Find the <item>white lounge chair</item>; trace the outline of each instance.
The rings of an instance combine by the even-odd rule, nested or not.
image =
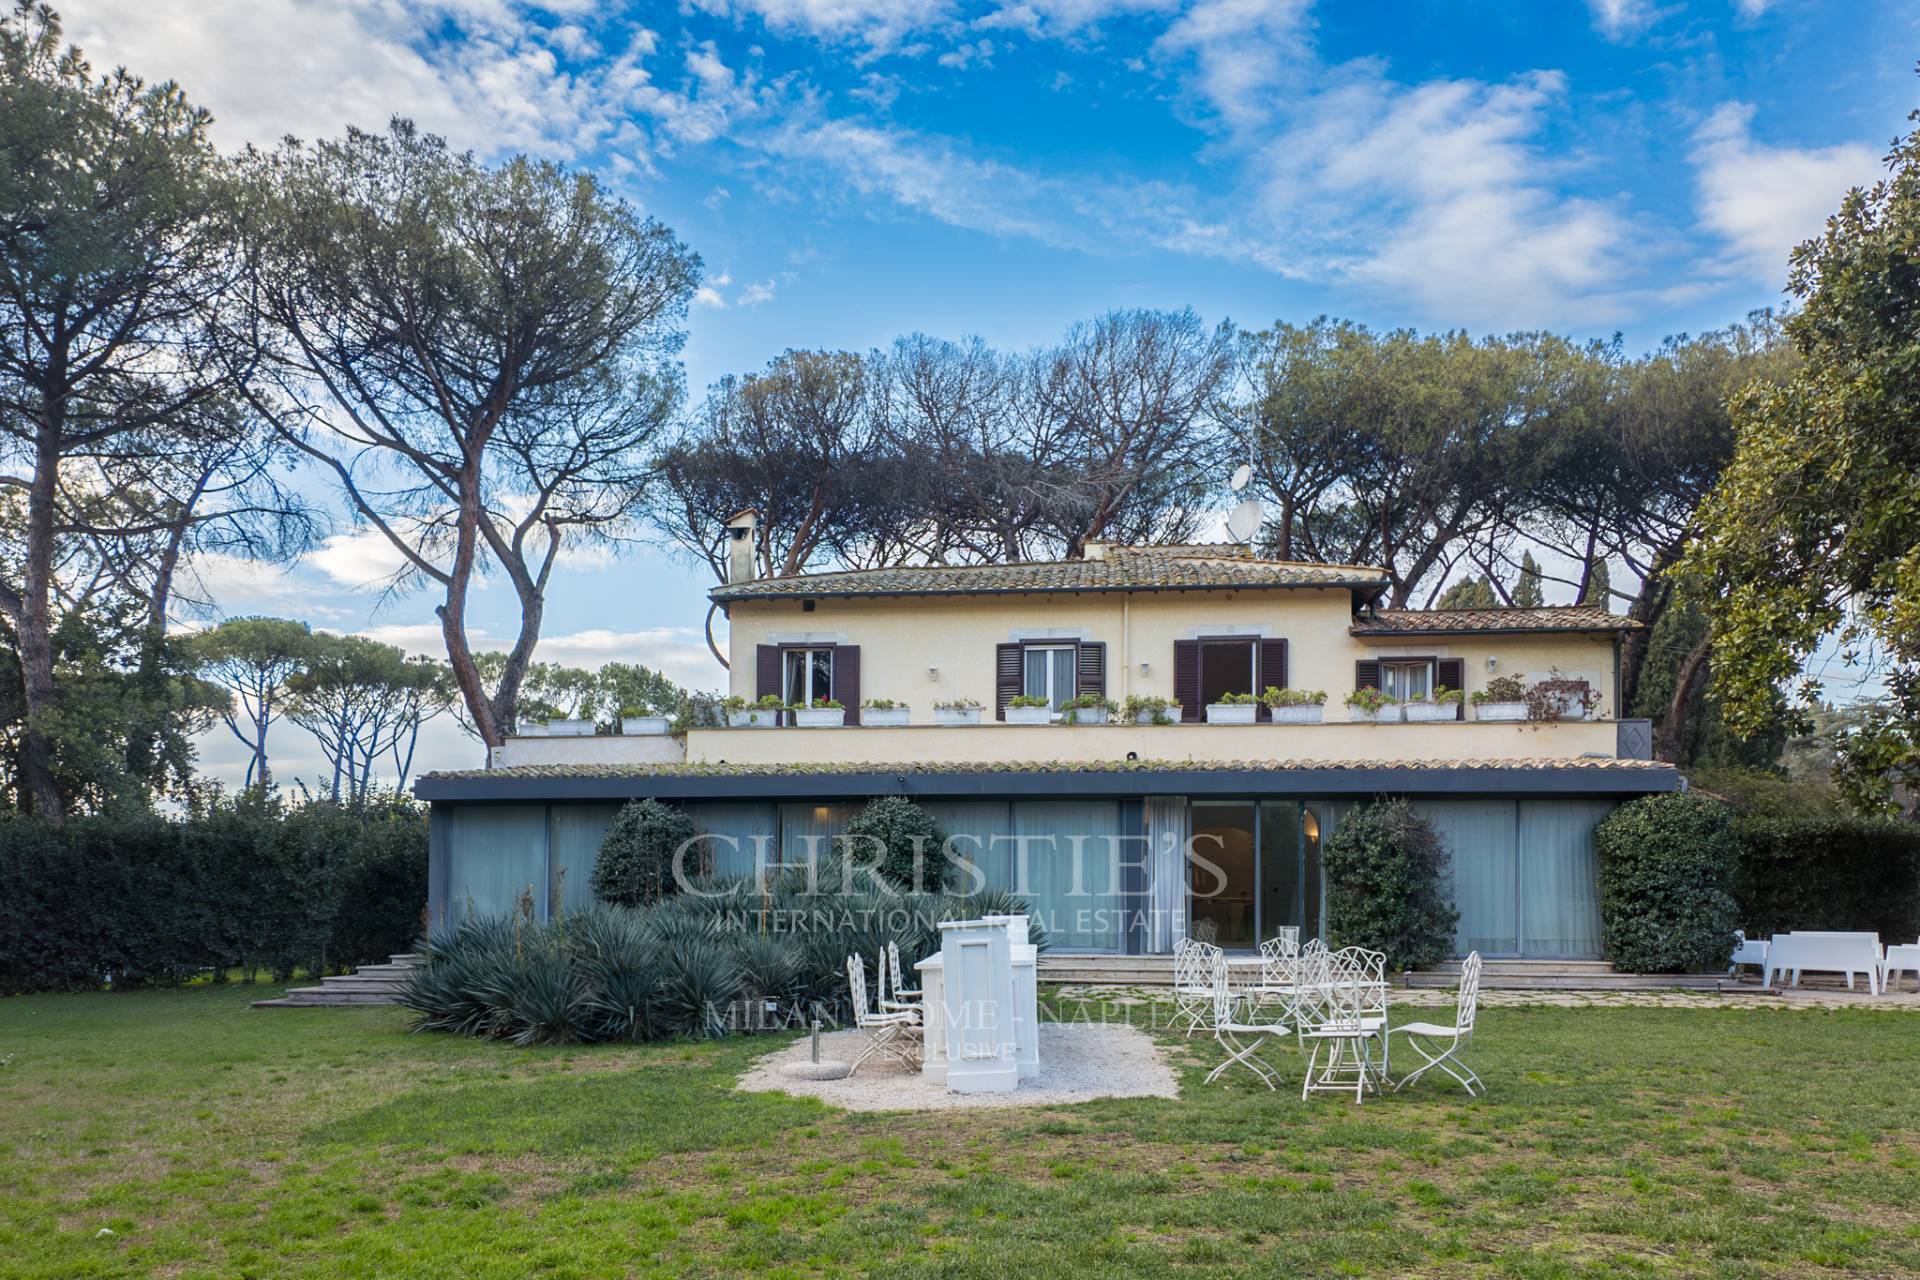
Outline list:
[[[1205,1081],[1212,1083],[1236,1064],[1246,1067],[1272,1090],[1279,1073],[1276,1068],[1259,1057],[1259,1051],[1276,1037],[1290,1035],[1292,1030],[1286,1023],[1257,1021],[1253,1015],[1258,1008],[1257,1000],[1244,999],[1232,989],[1224,954],[1214,948],[1211,958],[1211,1021],[1214,1038],[1228,1052],[1228,1057],[1209,1073]],[[1243,1002],[1247,1011],[1244,1016],[1241,1011]]]
[[[1883,954],[1883,991],[1896,990],[1900,974],[1911,971],[1920,980],[1920,942],[1909,944],[1888,944]]]
[[[1734,931],[1735,946],[1729,964],[1728,975],[1735,974],[1742,965],[1749,965],[1757,967],[1764,971],[1767,965],[1768,943],[1766,939],[1747,939],[1743,931]]]
[[[1174,986],[1175,1012],[1173,1018],[1173,1030],[1179,1030],[1184,1022],[1188,1038],[1210,1019],[1213,996],[1213,958],[1223,956],[1218,948],[1204,942],[1183,939],[1176,944],[1174,952]]]
[[[1393,1027],[1388,1034],[1406,1034],[1408,1046],[1426,1061],[1394,1085],[1396,1091],[1417,1080],[1428,1071],[1437,1068],[1461,1084],[1470,1095],[1484,1094],[1486,1088],[1477,1075],[1459,1056],[1468,1044],[1474,1030],[1482,961],[1477,951],[1470,954],[1462,964],[1460,987],[1457,994],[1455,1019],[1451,1026],[1420,1022]]]
[[[863,962],[859,956],[850,954],[847,958],[847,971],[855,1027],[863,1033],[866,1043],[849,1070],[849,1076],[876,1053],[886,1053],[911,1070],[921,1065],[913,1052],[912,1034],[918,1024],[918,1015],[901,1011],[875,1011],[869,1004]]]
[[[882,1012],[906,1012],[912,1014],[917,1025],[923,1020],[922,991],[917,988],[907,988],[904,984],[903,970],[897,942],[890,939],[876,961],[880,974],[879,1007]]]

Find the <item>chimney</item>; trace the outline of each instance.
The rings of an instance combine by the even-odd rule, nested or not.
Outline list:
[[[728,562],[727,583],[739,583],[755,579],[757,509],[745,508],[726,519]]]

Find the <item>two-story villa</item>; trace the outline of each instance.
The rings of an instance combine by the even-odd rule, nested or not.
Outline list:
[[[1618,717],[1616,664],[1629,620],[1592,607],[1412,611],[1378,607],[1388,582],[1379,568],[1262,560],[1238,546],[1092,547],[1077,561],[842,571],[772,579],[752,577],[753,512],[730,522],[737,554],[730,580],[711,593],[728,617],[732,692],[746,699],[836,700],[846,707],[844,727],[692,728],[682,740],[661,737],[515,738],[494,753],[489,769],[428,775],[415,788],[431,804],[431,913],[503,912],[530,889],[541,912],[584,905],[599,839],[621,802],[650,795],[685,806],[710,840],[719,873],[802,860],[872,796],[905,795],[927,806],[964,845],[987,882],[1026,893],[1059,952],[1161,955],[1190,932],[1248,948],[1283,924],[1318,932],[1324,910],[1319,845],[1357,801],[1406,795],[1436,823],[1452,850],[1459,948],[1493,956],[1596,957],[1600,951],[1592,826],[1622,799],[1679,786],[1674,769],[1651,761],[1648,725]],[[1414,702],[1441,686],[1473,693],[1497,676],[1551,674],[1589,686],[1595,706],[1584,718],[1517,722],[1481,719],[1470,703],[1437,722],[1363,723],[1342,702],[1358,686]],[[1321,724],[1276,723],[1264,706],[1252,724],[1208,723],[1205,706],[1272,687],[1327,692]],[[1173,723],[1070,724],[1059,708],[1082,694],[1177,700]],[[906,725],[861,723],[867,699],[908,705]],[[979,724],[936,724],[935,705],[978,703]],[[1038,724],[1007,723],[1014,700],[1047,704]]]

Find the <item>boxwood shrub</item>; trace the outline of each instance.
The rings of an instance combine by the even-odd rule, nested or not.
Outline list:
[[[1427,968],[1451,955],[1459,914],[1451,900],[1448,884],[1450,858],[1435,827],[1402,798],[1358,806],[1345,817],[1323,845],[1322,858],[1328,889],[1328,934],[1334,945],[1356,945],[1386,953],[1389,970]]]
[[[1730,957],[1739,915],[1732,890],[1740,858],[1740,845],[1733,828],[1733,810],[1722,802],[1699,795],[1681,793],[1649,796],[1624,804],[1599,823],[1595,831],[1605,957],[1621,970],[1644,973],[1703,972],[1724,969]]]

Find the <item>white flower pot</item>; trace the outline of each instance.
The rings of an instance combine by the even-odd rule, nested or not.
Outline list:
[[[1316,724],[1322,722],[1324,709],[1323,705],[1294,705],[1269,708],[1272,722],[1286,724]]]
[[[736,728],[759,728],[774,727],[777,723],[778,712],[770,709],[747,708],[728,712],[728,721],[730,726]]]
[[[527,737],[543,737],[550,736],[545,722],[529,721],[517,725],[516,736]]]
[[[1009,707],[1004,710],[1004,720],[1006,724],[1031,725],[1045,725],[1052,722],[1052,712],[1050,707]]]
[[[844,708],[799,708],[793,712],[795,723],[798,727],[809,728],[840,727],[844,725],[846,712]]]
[[[1525,702],[1483,702],[1474,707],[1474,719],[1481,721],[1516,722],[1527,720],[1527,707]]]
[[[1080,725],[1100,725],[1109,724],[1110,714],[1106,708],[1101,708],[1074,708],[1063,713],[1063,718],[1069,723]]]
[[[1208,724],[1226,724],[1249,725],[1254,723],[1258,707],[1258,703],[1234,704],[1207,704],[1206,709],[1206,719]]]
[[[934,721],[936,725],[948,727],[978,725],[981,721],[981,708],[977,707],[956,708],[952,707],[941,708],[937,707],[934,712]]]
[[[908,725],[910,721],[911,707],[896,707],[887,709],[873,708],[864,708],[861,713],[861,722],[864,726],[875,727],[898,727]]]
[[[1573,721],[1582,721],[1588,719],[1588,712],[1586,707],[1583,703],[1573,700],[1562,701],[1559,719]]]
[[[1397,723],[1401,721],[1402,707],[1398,704],[1390,704],[1373,711],[1356,706],[1348,706],[1348,717],[1351,721],[1365,723]]]
[[[648,715],[644,716],[621,716],[621,734],[629,736],[655,736],[667,734],[669,726],[669,717]]]
[[[1449,704],[1441,704],[1416,702],[1404,704],[1404,719],[1408,722],[1424,723],[1453,721],[1459,718],[1456,706]]]
[[[546,736],[560,737],[571,736],[591,736],[595,729],[595,722],[590,719],[562,719],[545,721]]]

